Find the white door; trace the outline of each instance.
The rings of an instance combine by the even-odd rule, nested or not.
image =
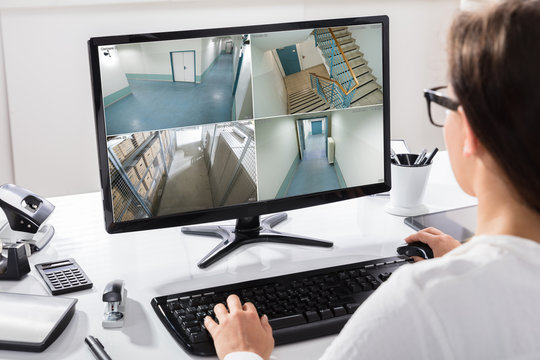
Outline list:
[[[230,54],[232,51],[232,41],[227,41],[226,44],[225,52],[228,54]]]
[[[173,52],[172,55],[173,71],[174,77],[173,81],[195,82],[195,59],[194,52],[190,51],[185,52]]]
[[[184,54],[184,81],[189,82],[195,82],[195,53],[191,51],[190,51],[182,53]]]

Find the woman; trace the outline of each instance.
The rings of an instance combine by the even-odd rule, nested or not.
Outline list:
[[[540,132],[540,20],[540,0],[509,0],[481,13],[460,13],[454,22],[449,35],[449,90],[446,96],[438,91],[427,91],[431,122],[441,125],[431,115],[434,106],[442,106],[448,109],[444,123],[445,140],[455,176],[465,192],[478,198],[478,233],[464,245],[435,229],[430,228],[408,237],[406,242],[421,241],[432,247],[436,258],[400,268],[357,311],[322,357],[326,359],[347,359],[351,358],[382,359],[408,358],[423,359],[455,359],[540,358],[540,312],[538,305],[540,294],[540,155],[538,139]],[[220,325],[208,317],[204,322],[214,340],[219,357],[228,359],[269,359],[273,346],[272,332],[265,315],[260,320],[252,304],[242,304],[233,294],[228,300],[228,310],[221,304],[214,309]]]

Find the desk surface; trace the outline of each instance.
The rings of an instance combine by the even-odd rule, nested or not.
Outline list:
[[[268,243],[261,245],[246,245],[204,271],[195,264],[216,245],[217,239],[183,235],[178,228],[173,228],[112,235],[105,232],[100,193],[91,193],[49,199],[57,208],[48,222],[55,227],[56,234],[47,247],[30,258],[32,271],[20,281],[0,281],[0,291],[48,295],[45,285],[33,265],[38,263],[73,257],[95,284],[92,289],[65,295],[79,299],[76,314],[61,336],[43,353],[31,353],[0,351],[0,359],[74,359],[87,360],[94,359],[83,340],[88,335],[97,336],[113,359],[137,359],[142,358],[183,359],[200,358],[188,354],[179,346],[158,319],[150,305],[151,299],[156,296],[253,279],[395,255],[395,249],[412,230],[403,223],[403,217],[389,215],[383,209],[390,198],[381,196],[367,197],[288,212],[289,219],[275,228],[279,230],[334,241],[334,247],[326,249]],[[425,203],[431,212],[475,204],[476,200],[460,191],[451,172],[446,152],[442,152],[435,159],[425,196]],[[103,329],[101,325],[105,305],[100,299],[106,283],[114,279],[124,279],[128,291],[125,324],[121,329]],[[272,359],[318,358],[335,336],[327,337],[276,347]]]

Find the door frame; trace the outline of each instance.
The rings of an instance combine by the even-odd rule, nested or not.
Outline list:
[[[295,122],[296,122],[296,126],[298,142],[299,156],[300,160],[303,160],[304,155],[303,154],[303,153],[305,149],[305,138],[304,125],[303,123],[304,119],[296,119]]]
[[[303,150],[305,150],[305,141],[303,137],[301,140],[300,135],[299,122],[302,122],[302,135],[304,135],[303,121],[311,121],[321,119],[323,122],[323,133],[325,136],[325,150],[326,158],[328,158],[328,147],[329,127],[329,123],[328,116],[314,116],[310,117],[303,118],[305,117],[295,119],[296,123],[297,132],[298,140],[298,145],[300,156],[301,161],[303,157]]]
[[[275,49],[277,55],[280,62],[280,64],[285,74],[285,76],[291,75],[302,71],[302,64],[300,61],[300,57],[297,44],[294,44],[290,45]],[[279,51],[284,49],[287,48],[293,47],[293,45],[295,50],[294,52],[296,56],[296,60],[298,64],[299,69],[297,72],[289,74],[286,73],[286,68],[283,64],[283,60],[281,56],[280,55]]]
[[[196,83],[197,78],[196,75],[196,51],[194,50],[182,50],[178,51],[170,51],[171,75],[172,73],[172,82],[190,82],[188,81],[176,81],[175,79],[174,70],[173,57],[173,53],[178,53],[193,52],[194,58],[193,56],[194,62],[194,79],[193,83]]]

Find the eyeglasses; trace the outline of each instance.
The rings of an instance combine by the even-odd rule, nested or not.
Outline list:
[[[448,110],[455,111],[457,110],[460,104],[446,95],[448,91],[447,86],[441,86],[430,89],[424,89],[424,97],[426,98],[428,111],[430,122],[434,125],[438,127],[443,127],[446,120],[447,112]],[[432,102],[434,104],[432,107]]]

